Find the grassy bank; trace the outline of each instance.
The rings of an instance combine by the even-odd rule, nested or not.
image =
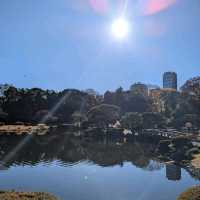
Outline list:
[[[200,186],[195,186],[197,187],[193,187],[182,193],[177,200],[200,200]]]
[[[200,154],[196,154],[198,155],[194,155],[194,157],[191,162],[191,164],[194,168],[199,169],[200,169]]]
[[[0,199],[3,200],[58,200],[57,198],[49,194],[45,193],[34,193],[30,192],[32,193],[24,192],[8,192],[0,191]]]

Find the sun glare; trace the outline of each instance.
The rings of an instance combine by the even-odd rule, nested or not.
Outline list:
[[[129,25],[128,21],[122,18],[121,18],[114,20],[114,22],[112,24],[111,30],[114,37],[118,39],[123,39],[127,37],[129,30],[130,26],[129,28]]]

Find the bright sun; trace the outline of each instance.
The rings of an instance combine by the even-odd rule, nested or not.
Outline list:
[[[118,18],[120,19],[116,19],[112,24],[111,30],[113,35],[118,39],[123,39],[127,37],[129,30],[129,25],[128,21],[122,18]]]

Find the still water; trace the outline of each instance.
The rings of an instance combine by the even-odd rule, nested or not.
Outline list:
[[[110,199],[121,200],[175,200],[179,194],[189,187],[194,185],[198,185],[199,181],[191,177],[188,172],[175,165],[167,165],[157,161],[154,154],[156,147],[156,142],[142,141],[133,140],[129,141],[123,139],[109,138],[100,138],[96,139],[82,138],[66,135],[62,135],[56,136],[32,137],[28,139],[18,136],[0,137],[0,190],[36,191],[43,191],[52,193],[62,200],[112,200]]]

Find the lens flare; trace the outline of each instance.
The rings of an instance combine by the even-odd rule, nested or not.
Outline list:
[[[127,37],[127,36],[129,32],[129,25],[128,21],[123,18],[119,18],[115,20],[114,21],[112,24],[111,30],[113,35],[117,38],[119,39],[123,39],[123,38]]]
[[[141,0],[140,2],[140,6],[142,10],[142,13],[145,15],[152,15],[158,13],[167,9],[176,3],[177,3],[177,0]]]
[[[90,5],[93,9],[95,12],[100,13],[106,13],[108,10],[108,6],[109,8],[108,3],[108,1],[106,0],[89,0]]]

